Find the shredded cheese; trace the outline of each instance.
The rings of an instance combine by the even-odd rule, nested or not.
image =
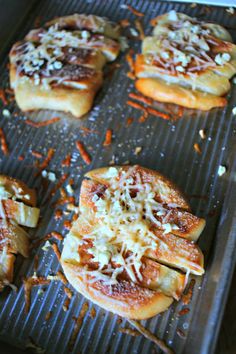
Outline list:
[[[12,58],[13,62],[17,65],[18,71],[22,71],[27,75],[32,75],[35,86],[42,84],[45,89],[50,89],[50,82],[57,80],[64,80],[56,78],[41,78],[40,71],[43,69],[46,76],[50,76],[52,71],[61,69],[64,65],[60,60],[63,55],[63,48],[68,47],[73,48],[77,48],[86,44],[90,37],[90,33],[87,31],[74,31],[72,32],[58,29],[58,24],[56,24],[38,34],[38,43],[35,43],[28,41],[17,48],[18,50],[16,54]],[[19,77],[19,81],[25,80],[29,80],[28,76]]]
[[[146,64],[154,64],[160,72],[181,75],[184,73],[192,77],[197,72],[209,68],[213,68],[219,65],[226,65],[231,59],[230,53],[214,53],[211,48],[218,44],[218,42],[214,41],[214,34],[211,29],[206,27],[204,23],[200,22],[193,18],[191,19],[181,18],[177,12],[173,10],[168,13],[169,24],[158,24],[154,31],[154,37],[147,37],[153,39],[145,53],[154,55],[152,59],[147,54],[146,59]],[[155,38],[155,31],[157,31],[157,35]]]
[[[139,173],[135,170],[135,177],[132,176],[133,169],[131,168],[126,173],[123,169],[119,176],[116,168],[111,167],[102,177],[109,179],[109,186],[105,191],[103,195],[99,196],[95,193],[91,199],[96,209],[94,212],[94,223],[92,229],[80,236],[69,233],[68,238],[63,251],[63,257],[73,259],[80,261],[78,250],[78,246],[91,242],[92,246],[86,250],[92,257],[92,261],[100,264],[97,270],[85,270],[83,274],[92,276],[92,281],[101,280],[107,284],[111,285],[117,283],[117,276],[125,270],[132,281],[142,280],[141,269],[142,264],[141,259],[148,250],[155,250],[157,247],[165,249],[169,246],[151,231],[151,226],[154,225],[164,230],[164,234],[170,233],[174,229],[178,229],[177,225],[172,224],[159,221],[158,216],[168,215],[168,210],[160,203],[155,200],[156,193],[155,186],[150,183],[143,182]],[[89,222],[85,215],[81,220]],[[81,207],[81,213],[83,216],[84,211]]]

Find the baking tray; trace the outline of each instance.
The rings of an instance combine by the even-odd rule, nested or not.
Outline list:
[[[199,244],[205,255],[206,273],[203,277],[197,277],[192,299],[189,305],[190,312],[183,316],[178,316],[179,311],[184,307],[181,301],[174,303],[168,311],[142,323],[145,327],[164,340],[177,353],[206,354],[213,353],[235,263],[236,246],[234,205],[236,200],[235,151],[235,130],[236,120],[232,113],[236,91],[236,85],[232,85],[232,89],[228,96],[228,105],[222,109],[215,109],[207,113],[189,110],[185,110],[182,118],[174,122],[166,121],[152,116],[144,123],[138,123],[140,112],[126,105],[127,95],[134,90],[133,82],[125,76],[129,68],[122,53],[117,62],[122,65],[106,81],[104,86],[97,96],[93,109],[84,120],[76,120],[62,113],[46,111],[24,115],[18,110],[14,102],[9,103],[7,107],[11,113],[11,117],[5,117],[1,114],[0,125],[4,130],[9,147],[9,156],[0,156],[1,172],[20,178],[38,191],[42,219],[38,228],[30,233],[33,238],[41,238],[54,229],[66,235],[62,221],[54,221],[52,204],[58,198],[58,194],[48,203],[47,197],[54,185],[52,182],[42,188],[42,176],[36,176],[35,160],[30,152],[35,149],[45,155],[50,147],[56,149],[56,153],[47,170],[55,172],[58,180],[64,172],[69,172],[75,181],[75,194],[78,202],[80,184],[84,174],[88,169],[108,165],[113,159],[117,163],[137,163],[159,171],[177,183],[191,197],[191,203],[194,213],[207,219],[207,225],[200,239]],[[53,280],[42,295],[38,294],[38,288],[33,288],[30,312],[26,315],[24,311],[24,296],[22,277],[33,274],[33,261],[35,253],[40,257],[38,275],[55,274],[60,267],[52,248],[44,252],[39,246],[28,260],[17,258],[14,282],[18,288],[18,293],[7,289],[0,295],[0,339],[22,349],[31,341],[48,353],[69,353],[68,343],[74,328],[74,318],[78,317],[83,304],[86,300],[78,294],[74,294],[68,311],[64,312],[62,308],[65,297],[62,283]],[[149,20],[155,16],[173,9],[207,20],[215,21],[228,28],[236,41],[234,27],[236,17],[226,13],[225,8],[200,5],[192,8],[191,4],[154,1],[76,1],[0,1],[1,11],[1,47],[0,54],[1,66],[0,77],[1,87],[8,87],[7,55],[13,42],[20,39],[33,27],[36,20],[43,22],[52,18],[76,12],[102,15],[116,21],[127,18],[133,21],[136,17],[121,4],[126,3],[145,13],[143,21],[147,34],[151,32]],[[89,310],[94,307],[96,311],[96,317],[92,319],[88,310],[76,340],[72,353],[159,353],[158,347],[141,336],[135,337],[120,333],[119,328],[129,326],[126,320],[118,321],[118,317],[90,303]],[[61,121],[53,125],[37,129],[24,124],[25,116],[38,121],[56,116],[61,116]],[[75,147],[76,140],[83,140],[92,157],[92,164],[87,168]],[[102,146],[107,128],[113,129],[114,137],[111,147]],[[69,171],[61,167],[61,162],[68,153],[72,153],[72,164]],[[227,166],[227,172],[220,178],[217,173],[219,165]],[[140,50],[140,41],[131,41],[130,44],[136,52]],[[203,151],[199,156],[193,148],[194,143],[198,143]],[[200,140],[199,129],[204,129],[207,136],[205,140]],[[138,155],[133,154],[137,146],[142,146],[142,152]],[[156,103],[157,108],[166,112],[166,105]],[[127,127],[126,122],[128,117],[134,117],[134,122]],[[52,310],[52,317],[46,322],[45,315]],[[85,137],[83,127],[90,129],[91,133]],[[8,349],[9,354],[15,350]],[[7,348],[0,351],[7,352]]]

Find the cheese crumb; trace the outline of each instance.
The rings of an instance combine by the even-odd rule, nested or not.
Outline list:
[[[55,69],[61,69],[62,67],[62,63],[59,61],[55,61],[53,65]]]
[[[44,169],[41,173],[42,177],[46,178],[47,176],[47,171],[45,170]]]
[[[49,181],[54,182],[56,181],[56,176],[54,172],[48,172],[45,170],[44,169],[41,173],[41,174],[43,178],[47,178]]]
[[[2,113],[4,117],[9,118],[11,115],[10,111],[7,109],[3,109]]]
[[[74,191],[69,183],[65,188],[68,193],[69,194],[71,195],[75,192]]]
[[[117,177],[119,173],[118,172],[117,168],[113,167],[110,167],[107,172],[106,172],[101,176],[104,178],[109,178],[107,179],[112,178],[113,178]]]
[[[43,247],[42,248],[43,251],[47,251],[51,246],[51,243],[47,240]]]
[[[230,7],[226,9],[226,12],[233,15],[235,11],[233,7]]]
[[[176,70],[180,72],[184,72],[185,70],[183,66],[179,65],[177,67],[176,65]]]
[[[137,32],[138,31],[133,28],[130,28],[130,32],[132,36],[137,37],[139,36],[139,33]]]
[[[226,167],[222,165],[220,165],[218,169],[218,176],[220,176],[220,177],[226,173]]]
[[[160,54],[163,59],[169,59],[170,56],[169,53],[164,51],[165,52],[161,52]]]
[[[89,39],[90,37],[90,33],[88,31],[84,30],[81,32],[81,35],[84,40],[85,39]]]
[[[56,177],[55,173],[51,172],[48,172],[48,178],[51,182],[55,182],[56,181]]]
[[[39,296],[44,295],[45,292],[44,292],[42,288],[40,288],[39,290],[38,288],[37,295]]]
[[[177,21],[178,19],[178,18],[177,14],[175,10],[171,10],[168,14],[168,19],[171,21]]]
[[[199,130],[199,134],[201,138],[201,139],[205,139],[206,137],[205,131],[202,129]]]
[[[136,147],[134,153],[136,155],[140,154],[142,150],[142,147],[138,146],[140,147]]]
[[[121,46],[121,51],[123,52],[130,47],[129,46],[129,45],[126,37],[124,36],[120,36],[119,38],[120,48]]]
[[[232,110],[233,115],[236,115],[236,105]]]
[[[228,62],[230,61],[231,57],[228,53],[221,53],[217,54],[215,58],[215,62],[219,65],[223,65]]]

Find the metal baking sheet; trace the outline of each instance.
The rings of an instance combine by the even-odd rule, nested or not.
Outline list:
[[[31,232],[32,238],[40,238],[53,230],[66,234],[62,221],[57,222],[53,217],[54,211],[52,205],[58,195],[48,204],[47,196],[54,184],[51,181],[47,187],[42,188],[41,176],[35,177],[36,167],[31,151],[36,149],[45,155],[50,147],[55,149],[56,153],[47,170],[55,172],[58,180],[64,172],[69,172],[75,181],[75,194],[78,201],[81,178],[86,171],[95,167],[108,165],[111,160],[121,164],[127,161],[140,164],[159,171],[173,180],[190,196],[195,195],[191,200],[192,209],[196,215],[206,217],[207,225],[198,242],[204,253],[206,262],[206,275],[197,278],[189,313],[181,317],[177,314],[183,307],[182,302],[175,302],[169,310],[147,321],[142,321],[143,325],[167,343],[177,353],[206,354],[213,353],[235,262],[236,247],[234,206],[236,198],[235,177],[235,117],[232,113],[236,95],[236,85],[232,85],[232,89],[228,96],[228,105],[222,109],[215,109],[207,113],[188,110],[184,110],[183,118],[173,122],[150,116],[145,123],[138,123],[140,112],[126,105],[127,95],[134,90],[133,83],[126,75],[128,67],[123,53],[116,62],[122,64],[106,82],[96,99],[92,111],[82,120],[76,120],[65,114],[47,111],[36,113],[22,114],[13,101],[7,105],[12,117],[4,117],[1,106],[0,125],[4,130],[9,147],[9,156],[0,156],[1,172],[21,179],[37,189],[42,218],[39,227]],[[85,299],[78,294],[74,295],[68,311],[64,312],[62,308],[65,297],[62,283],[53,281],[46,289],[44,295],[38,294],[38,288],[33,288],[30,312],[26,315],[24,311],[24,296],[22,277],[33,274],[33,261],[35,253],[40,257],[38,275],[55,274],[60,267],[55,255],[51,249],[45,252],[39,247],[27,261],[17,257],[14,282],[18,288],[17,294],[7,288],[0,296],[0,339],[20,348],[24,348],[31,340],[47,353],[69,353],[68,345],[74,326],[74,317],[78,316]],[[236,42],[235,31],[235,17],[226,12],[225,8],[201,5],[194,7],[189,4],[142,0],[136,1],[120,1],[110,0],[82,1],[43,0],[21,2],[11,1],[12,7],[6,6],[6,1],[0,1],[2,24],[9,17],[9,32],[2,32],[0,56],[1,62],[0,87],[8,87],[7,54],[14,41],[20,39],[34,26],[35,20],[44,22],[54,17],[76,13],[92,13],[108,17],[116,22],[126,17],[133,21],[136,17],[122,5],[126,3],[145,13],[143,23],[147,34],[151,31],[149,20],[155,16],[173,9],[207,20],[214,21],[228,27]],[[130,326],[124,319],[120,324],[117,317],[90,303],[89,308],[95,307],[96,315],[93,320],[87,312],[76,340],[72,353],[159,353],[157,347],[142,336],[134,337],[120,333],[118,328]],[[24,124],[25,116],[38,121],[56,116],[62,117],[61,121],[53,125],[37,129]],[[92,157],[92,163],[89,167],[84,164],[75,147],[76,140],[83,140]],[[112,145],[107,148],[102,146],[107,128],[113,129],[114,137]],[[68,153],[72,153],[72,164],[69,171],[61,167],[61,162]],[[227,172],[220,178],[217,173],[219,165],[227,166]],[[137,53],[140,49],[140,41],[130,41],[130,45]],[[194,143],[199,143],[203,154],[197,154],[193,148]],[[200,140],[199,129],[205,129],[207,138]],[[94,132],[85,136],[81,127],[85,127]],[[137,146],[142,146],[142,152],[135,156],[134,151]],[[157,108],[166,112],[167,106],[156,103]],[[126,122],[128,117],[134,117],[134,122],[127,127]],[[53,311],[50,320],[44,321],[48,311]],[[178,328],[184,333],[184,338],[178,335]],[[24,155],[23,161],[18,159]]]

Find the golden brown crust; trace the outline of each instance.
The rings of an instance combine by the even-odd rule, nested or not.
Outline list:
[[[16,102],[23,111],[27,111],[43,109],[58,110],[72,113],[75,117],[81,117],[91,109],[95,95],[101,86],[103,81],[103,74],[102,70],[106,62],[115,60],[119,54],[120,50],[120,44],[118,40],[120,30],[120,26],[103,18],[92,15],[74,14],[74,15],[58,18],[47,23],[46,26],[38,29],[31,30],[22,41],[15,43],[12,48],[10,54],[10,83],[15,92]]]
[[[164,217],[166,223],[174,224],[178,226],[178,229],[176,229],[172,230],[172,233],[177,236],[193,241],[197,241],[205,226],[205,219],[196,217],[196,216],[186,211],[177,209],[170,209],[167,214],[166,214],[162,217],[158,218],[162,221]]]
[[[121,29],[119,25],[113,22],[112,22],[105,18],[93,15],[75,14],[72,15],[56,18],[46,23],[45,27],[49,27],[53,25],[57,24],[59,29],[76,30],[88,30],[94,33],[100,33],[106,36],[111,38],[118,39],[121,33]]]
[[[141,270],[142,280],[138,282],[139,285],[146,288],[154,290],[162,291],[165,295],[174,297],[178,301],[184,290],[187,279],[186,275],[179,272],[163,265],[146,257],[142,257],[142,266]],[[130,278],[127,277],[126,280]]]
[[[168,208],[167,206],[167,212],[163,215],[158,217],[158,220],[162,222],[165,218],[165,223],[174,224],[178,226],[178,229],[171,230],[173,234],[192,241],[197,241],[205,226],[205,220],[195,216],[189,212],[189,206],[186,199],[185,200],[179,189],[168,179],[155,171],[154,175],[152,175],[152,171],[139,166],[135,166],[135,170],[139,172],[144,182],[146,181],[151,182],[154,184],[158,184],[162,181],[163,185],[163,189],[168,190],[169,187],[170,192],[167,200],[165,200],[166,204],[170,203],[174,203],[178,205],[178,209]],[[108,168],[101,168],[89,172],[85,175],[93,180],[84,180],[82,181],[80,197],[80,205],[89,209],[95,210],[94,204],[92,200],[95,193],[98,195],[102,195],[109,184],[109,179],[103,178],[103,176],[107,174]],[[120,167],[123,171],[127,170],[127,167]]]
[[[187,74],[181,73],[181,75],[174,74],[161,73],[156,65],[146,64],[145,59],[145,55],[139,54],[141,55],[137,55],[135,65],[135,71],[137,78],[141,79],[144,78],[150,78],[159,80],[166,83],[172,90],[176,90],[176,86],[185,89],[186,91],[195,92],[214,95],[219,96],[225,95],[230,89],[230,83],[227,77],[218,75],[212,71],[206,70],[197,73],[193,78]],[[194,87],[194,90],[191,88]]]
[[[101,307],[107,310],[124,317],[134,319],[140,319],[138,320],[146,319],[166,310],[170,306],[173,301],[173,298],[166,296],[160,292],[142,288],[140,286],[131,284],[130,282],[124,281],[119,282],[116,286],[112,286],[112,292],[110,286],[105,286],[97,281],[88,287],[81,274],[82,270],[80,266],[65,262],[62,259],[61,263],[65,274],[69,282],[73,285],[75,289],[87,298],[97,304]]]
[[[141,176],[144,182],[150,182],[155,184],[159,186],[160,192],[165,191],[165,196],[163,193],[161,197],[164,203],[173,203],[177,204],[180,208],[185,210],[190,211],[190,206],[187,200],[184,195],[180,190],[174,183],[164,176],[157,171],[152,170],[135,164],[132,168],[134,175],[137,171]],[[107,173],[109,167],[102,167],[104,168],[99,168],[88,172],[85,176],[105,185],[109,183],[109,179],[103,177],[103,175]],[[128,165],[126,166],[114,166],[112,167],[121,170],[126,171],[132,167]]]
[[[204,221],[195,217],[187,211],[189,206],[185,199],[177,189],[174,184],[157,172],[138,166],[115,166],[93,170],[86,174],[87,179],[83,180],[81,187],[80,200],[80,215],[73,225],[65,240],[61,260],[65,274],[71,284],[84,296],[106,309],[125,317],[136,319],[146,319],[166,309],[172,303],[172,298],[179,299],[187,282],[187,276],[169,267],[179,268],[184,271],[199,275],[204,273],[202,252],[190,237],[197,237],[203,227]],[[147,198],[152,200],[152,205],[157,205],[162,214],[167,212],[168,220],[160,222],[161,226],[151,218],[150,213],[145,214],[150,204],[142,204],[141,200]],[[143,252],[137,247],[138,260],[133,260],[133,265],[129,265],[129,261],[133,256],[134,239],[137,244],[145,247]],[[179,223],[179,232],[181,237],[168,231],[168,226],[175,225],[177,219]],[[124,204],[123,208],[124,217],[118,212],[117,216],[115,211],[122,199]],[[113,240],[110,244],[104,235],[111,235]],[[147,243],[151,232],[152,238],[150,247]],[[116,208],[111,210],[110,205],[117,203]],[[142,194],[144,190],[148,191],[148,197]],[[117,197],[112,197],[117,191],[121,198]],[[126,187],[130,191],[126,200]],[[185,218],[181,226],[181,214]],[[123,226],[129,223],[130,218],[130,228]],[[109,215],[107,220],[101,215]],[[166,221],[165,232],[162,227]],[[122,241],[127,233],[127,240]],[[112,228],[118,230],[113,234]],[[116,218],[121,220],[116,224]],[[123,246],[126,251],[121,251]],[[116,251],[112,253],[115,246]]]
[[[232,38],[230,34],[224,27],[219,25],[220,24],[213,23],[209,23],[205,22],[204,25],[205,28],[209,28],[214,36],[224,41],[227,41],[231,42]],[[151,21],[152,26],[156,26],[155,27],[152,34],[157,35],[159,32],[159,27],[160,27],[164,28],[164,32],[167,29],[169,24],[168,13],[166,13],[153,18]],[[177,16],[182,20],[192,20],[192,17],[189,16],[183,13],[181,13],[177,12]]]
[[[84,90],[80,89],[80,90],[73,88],[64,86],[56,87],[48,90],[43,88],[42,86],[37,86],[29,81],[19,83],[15,77],[15,71],[11,64],[10,71],[11,83],[14,88],[16,101],[22,111],[29,111],[33,110],[46,109],[62,111],[69,112],[74,116],[79,118],[87,113],[91,109],[96,92],[100,88],[102,80],[101,82],[92,88]]]
[[[167,84],[162,80],[155,78],[144,78],[136,80],[135,85],[136,89],[144,95],[153,98],[153,99],[161,102],[172,103],[183,106],[188,108],[199,109],[205,111],[207,111],[215,107],[224,107],[227,103],[226,98],[187,89],[174,84]]]
[[[159,231],[154,231],[158,238],[157,244],[158,242],[159,246],[154,250],[150,249],[146,251],[146,256],[169,266],[174,267],[180,269],[184,271],[190,270],[190,272],[196,275],[200,275],[204,274],[204,258],[201,250],[196,244],[191,241],[178,237],[170,233],[165,235]]]
[[[135,74],[138,79],[135,84],[137,90],[146,96],[158,101],[177,104],[189,108],[207,111],[215,107],[223,107],[228,103],[224,96],[230,91],[230,84],[229,80],[236,72],[236,47],[231,41],[230,33],[220,25],[202,22],[181,13],[177,13],[173,10],[168,13],[157,17],[150,22],[155,26],[152,36],[145,37],[142,43],[142,54],[137,55],[135,65]]]
[[[7,219],[12,219],[19,224],[28,227],[36,227],[39,217],[39,210],[38,208],[30,207],[23,204],[25,203],[14,201],[16,200],[9,199],[5,200],[2,200],[1,202],[4,209],[4,213]],[[0,217],[4,217],[4,215],[1,215],[2,212],[0,212]]]

